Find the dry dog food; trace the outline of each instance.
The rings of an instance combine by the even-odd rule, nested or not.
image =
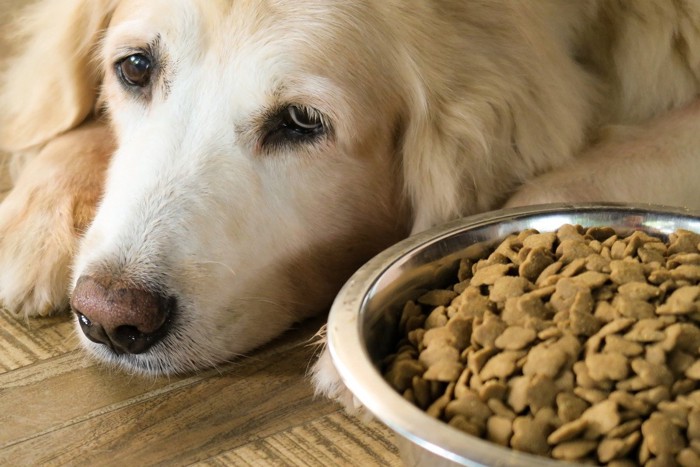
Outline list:
[[[514,449],[564,460],[618,466],[700,466],[700,234],[678,229],[666,242],[638,230],[622,239],[612,228],[565,225],[552,234],[529,230],[510,235],[484,259],[462,260],[457,275],[458,282],[448,289],[432,290],[405,305],[399,324],[401,339],[394,354],[385,359],[384,378],[410,402],[462,431]]]

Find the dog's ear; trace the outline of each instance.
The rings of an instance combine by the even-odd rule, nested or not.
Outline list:
[[[450,102],[432,97],[425,91],[415,95],[423,96],[425,100],[412,103],[411,116],[406,125],[402,145],[402,159],[405,190],[411,203],[413,214],[412,234],[449,220],[483,210],[493,201],[492,187],[482,186],[483,180],[478,180],[481,171],[489,170],[488,156],[492,142],[491,131],[485,129],[483,121],[475,116],[484,115],[476,103]]]
[[[16,57],[9,60],[0,80],[0,148],[11,151],[19,150],[43,143],[55,136],[78,125],[93,111],[100,79],[96,61],[92,56],[118,0],[69,0],[39,2],[28,9],[16,20],[16,27],[11,37],[5,38],[19,44]]]

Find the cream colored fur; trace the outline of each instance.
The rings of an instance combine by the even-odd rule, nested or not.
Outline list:
[[[155,287],[178,299],[175,329],[144,355],[119,356],[85,339],[90,352],[135,372],[177,372],[215,365],[271,339],[298,320],[325,309],[343,280],[371,255],[406,235],[457,217],[509,205],[578,200],[653,202],[699,208],[700,148],[700,6],[692,1],[646,0],[623,2],[604,0],[492,0],[226,1],[48,0],[29,12],[20,31],[27,43],[5,73],[0,98],[0,147],[18,154],[43,154],[57,139],[72,138],[75,150],[62,148],[66,161],[86,160],[80,169],[68,161],[47,176],[41,156],[30,157],[9,199],[0,206],[0,232],[12,232],[0,237],[0,300],[8,307],[32,316],[63,308],[73,283],[83,274],[106,274]],[[82,185],[60,191],[61,181],[101,166],[75,135],[82,131],[87,149],[112,132],[116,144],[94,221],[86,232],[71,227],[51,206],[81,195]],[[264,143],[272,113],[291,104],[317,110],[329,130],[313,142],[272,147]],[[119,82],[114,66],[129,53],[155,47],[161,69],[145,94],[134,95]],[[347,397],[325,354],[314,369],[318,389],[332,396]],[[72,263],[72,283],[66,280],[67,264]]]

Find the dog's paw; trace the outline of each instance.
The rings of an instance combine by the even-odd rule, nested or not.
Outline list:
[[[314,343],[322,349],[318,358],[311,368],[311,377],[316,395],[327,397],[341,404],[348,413],[365,417],[369,417],[369,413],[360,402],[344,384],[332,361],[330,353],[325,344],[325,325],[316,336],[318,340]]]
[[[29,187],[16,187],[0,205],[0,304],[9,311],[27,316],[43,316],[67,308],[67,291],[70,274],[70,262],[76,247],[76,238],[73,231],[71,207],[68,201],[50,190],[48,186],[35,186]]]
[[[25,163],[17,179],[14,187],[0,205],[0,305],[11,312],[28,316],[44,316],[68,308],[68,292],[71,262],[76,252],[80,235],[86,229],[94,214],[96,204],[101,194],[106,169],[113,146],[111,136],[106,127],[96,123],[90,123],[53,139]]]

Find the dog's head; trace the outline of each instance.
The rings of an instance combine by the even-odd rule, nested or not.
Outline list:
[[[429,44],[418,13],[397,18],[401,11],[385,2],[267,1],[256,2],[204,1],[75,0],[68,2],[49,2],[36,14],[32,29],[53,28],[53,34],[36,34],[25,55],[39,69],[19,78],[32,100],[7,113],[5,145],[20,147],[39,143],[82,122],[96,106],[104,111],[118,142],[96,217],[84,238],[75,264],[72,300],[88,349],[102,358],[142,372],[180,372],[224,361],[267,341],[298,320],[327,306],[343,280],[372,254],[414,230],[481,206],[468,181],[479,173],[466,174],[464,152],[485,154],[480,122],[463,118],[457,139],[443,117],[450,113],[449,93],[436,91],[450,84],[419,62],[423,56],[438,61],[442,52]]]

